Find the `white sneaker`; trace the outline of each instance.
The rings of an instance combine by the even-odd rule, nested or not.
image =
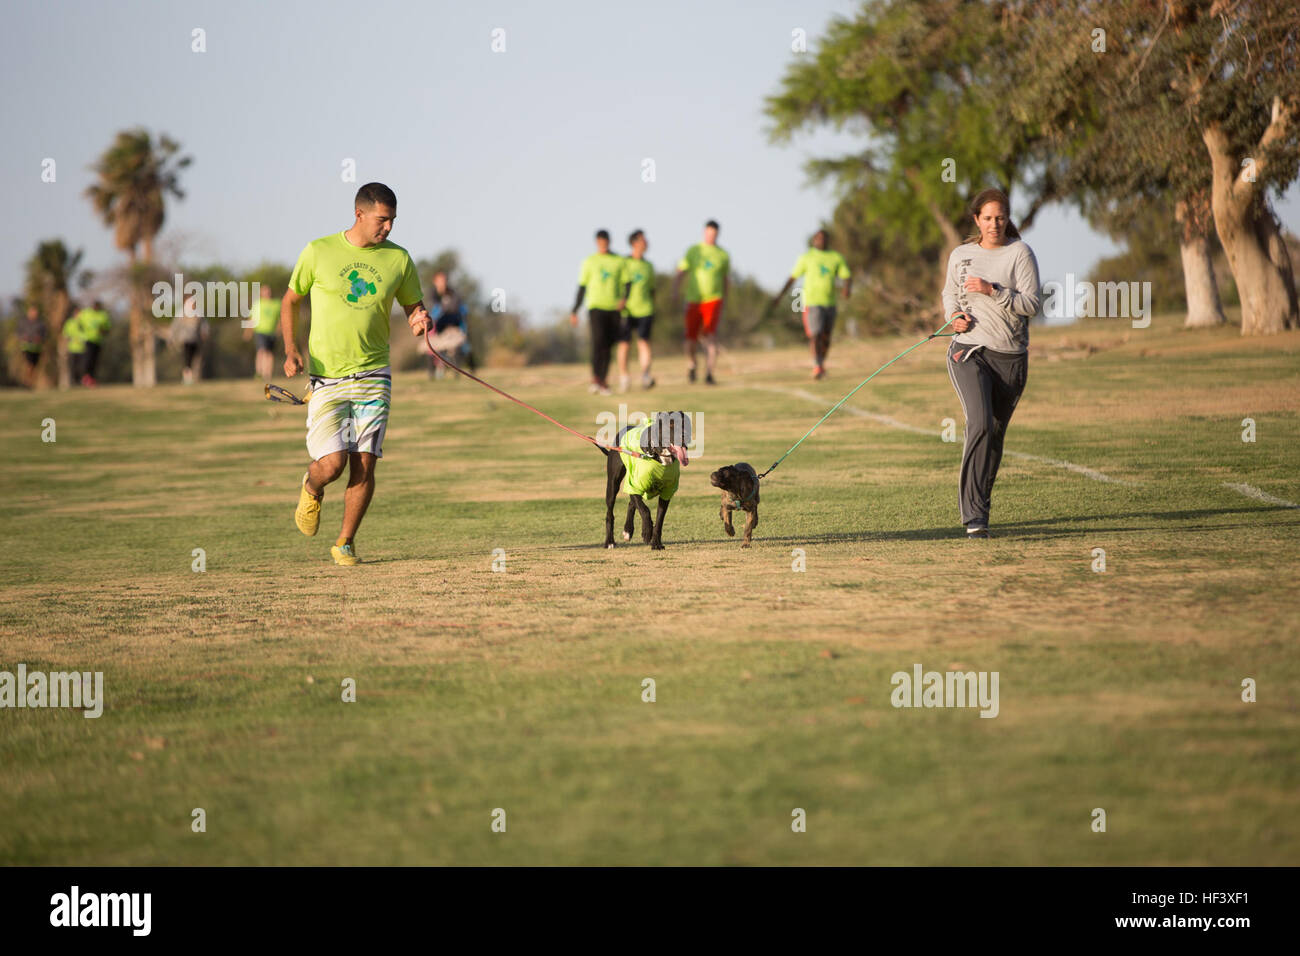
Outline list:
[[[628,391],[629,383],[629,376],[624,375],[619,378],[619,393],[625,393]]]

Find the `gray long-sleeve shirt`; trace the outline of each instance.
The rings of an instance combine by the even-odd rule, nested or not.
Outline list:
[[[997,352],[1022,353],[1028,351],[1028,321],[1038,313],[1041,305],[1041,294],[1037,263],[1031,248],[1021,240],[1015,240],[1005,245],[991,249],[984,248],[977,242],[965,243],[954,249],[949,258],[946,279],[942,295],[945,317],[962,310],[974,319],[971,330],[955,335],[955,341],[963,344],[986,347]],[[964,290],[965,280],[971,275],[984,279],[993,285],[995,293],[991,296]]]

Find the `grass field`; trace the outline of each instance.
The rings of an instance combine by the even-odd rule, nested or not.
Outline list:
[[[376,497],[357,542],[364,566],[335,568],[327,555],[342,511],[339,485],[327,492],[320,536],[300,536],[291,517],[305,460],[301,409],[264,403],[252,382],[0,396],[5,447],[0,669],[104,671],[107,706],[97,721],[70,710],[0,710],[0,862],[78,864],[784,864],[1300,864],[1300,333],[1244,341],[1233,328],[1186,333],[1160,317],[1146,331],[1109,321],[1034,331],[1028,388],[1010,429],[988,542],[964,541],[955,506],[960,444],[941,441],[942,419],[962,417],[943,365],[944,341],[923,346],[871,383],[767,479],[753,549],[723,535],[708,471],[741,459],[765,469],[842,394],[913,339],[839,344],[826,382],[811,383],[802,351],[727,354],[715,389],[686,386],[679,357],[660,359],[660,388],[624,398],[633,412],[680,408],[702,415],[702,456],[686,469],[665,526],[666,550],[603,547],[603,461],[595,451],[472,383],[399,376]],[[999,672],[1000,713],[891,707],[892,673],[924,668]],[[580,367],[488,371],[488,377],[588,433],[621,400],[586,395]],[[41,442],[42,419],[56,419],[57,442]],[[791,832],[794,807],[807,811],[807,833]],[[207,832],[191,832],[191,810],[206,810]],[[1258,702],[1241,701],[1245,677],[1257,681]],[[1107,832],[1092,832],[1093,808],[1106,810]],[[356,703],[341,701],[343,679],[356,680]],[[493,809],[506,810],[506,833],[491,831]],[[642,702],[642,679],[656,681],[656,702]],[[1242,442],[1243,418],[1255,420],[1256,441]]]

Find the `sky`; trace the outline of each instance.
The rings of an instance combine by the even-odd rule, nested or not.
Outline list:
[[[0,176],[17,186],[15,228],[0,233],[0,295],[20,292],[23,265],[40,239],[58,238],[84,251],[88,269],[110,269],[124,260],[84,196],[92,164],[120,130],[138,126],[176,138],[194,161],[183,173],[184,200],[170,202],[161,241],[193,265],[221,262],[237,270],[268,260],[291,265],[307,241],[350,226],[354,191],[364,181],[382,180],[398,193],[398,218],[391,238],[420,259],[452,246],[485,289],[504,289],[506,306],[545,323],[571,305],[581,259],[591,252],[594,230],[608,228],[619,252],[633,227],[647,230],[650,260],[666,271],[699,235],[705,219],[717,219],[734,268],[778,289],[811,233],[835,208],[830,190],[810,185],[802,169],[806,159],[860,149],[861,141],[845,133],[813,132],[780,146],[769,144],[762,105],[794,58],[792,31],[804,30],[811,49],[833,16],[849,16],[859,4],[845,0],[667,0],[641,5],[567,0],[563,3],[255,2],[25,1],[7,4],[6,30],[0,31],[1,117],[6,132]],[[1042,212],[1024,236],[1036,252],[1043,281],[1083,275],[1118,247],[1059,205]],[[1294,186],[1276,208],[1293,231],[1300,225],[1300,189]],[[41,181],[46,159],[54,159],[55,182]],[[195,52],[194,30],[203,30],[204,52]],[[355,164],[355,181],[343,180],[348,160]],[[653,161],[653,182],[645,181],[646,160]]]

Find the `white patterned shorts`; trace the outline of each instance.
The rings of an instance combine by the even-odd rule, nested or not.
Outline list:
[[[312,392],[307,405],[307,447],[313,461],[337,452],[367,452],[382,458],[382,445],[387,426],[391,393],[391,368],[387,366],[342,378],[311,377]]]

